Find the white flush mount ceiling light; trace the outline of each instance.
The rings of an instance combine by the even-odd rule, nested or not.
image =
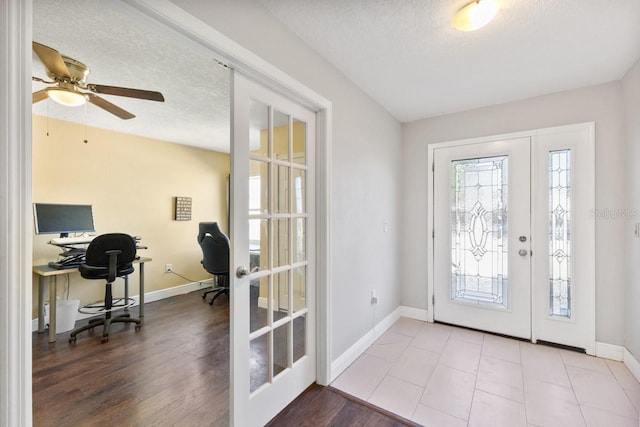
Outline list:
[[[67,106],[79,106],[85,104],[86,100],[87,100],[85,95],[77,91],[70,89],[62,87],[50,87],[45,89],[48,97],[61,104]]]
[[[499,6],[496,0],[478,0],[468,4],[458,11],[454,17],[452,24],[455,29],[462,31],[474,31],[488,24],[496,15],[499,9]]]

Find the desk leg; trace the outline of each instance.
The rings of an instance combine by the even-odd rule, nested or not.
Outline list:
[[[52,276],[54,277],[50,277],[49,284],[49,342],[51,343],[56,341],[56,312],[57,306],[56,302],[57,290],[57,283],[56,276]]]
[[[142,262],[141,264],[140,262],[139,275],[139,315],[141,318],[144,317],[144,262]]]
[[[44,304],[45,282],[45,276],[39,275],[38,281],[39,285],[38,294],[38,333],[43,333],[44,331],[45,309]]]

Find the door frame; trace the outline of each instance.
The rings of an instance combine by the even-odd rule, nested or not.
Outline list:
[[[531,152],[535,152],[537,134],[559,133],[588,128],[590,129],[590,137],[594,139],[594,122],[585,122],[568,125],[549,127],[503,134],[433,143],[427,146],[427,165],[433,168],[427,175],[427,321],[434,322],[434,289],[435,279],[434,275],[435,257],[434,221],[435,217],[434,210],[434,178],[433,171],[436,149],[450,147],[518,138],[531,138]],[[588,354],[595,354],[596,338],[595,275],[593,280],[588,285],[587,292],[588,298],[587,303],[589,314],[587,327],[589,336],[586,348]],[[531,282],[531,317],[537,313],[536,300],[536,290],[535,283]],[[537,339],[538,333],[535,319],[532,318],[531,326],[531,341],[535,343]],[[532,204],[532,219],[535,210]],[[595,253],[595,244],[592,249]],[[531,249],[535,251],[533,245]]]
[[[0,33],[8,48],[0,50],[0,93],[6,96],[6,101],[0,104],[0,149],[2,153],[0,172],[0,181],[7,184],[0,187],[0,224],[4,237],[0,243],[0,324],[4,325],[0,330],[0,376],[7,382],[0,385],[0,426],[32,425],[31,316],[32,284],[31,266],[32,260],[31,181],[32,169],[31,134],[31,84],[32,0],[5,0],[0,7],[5,24]],[[118,6],[125,7],[145,20],[161,24],[188,37],[206,49],[223,64],[240,71],[263,85],[296,101],[316,112],[316,252],[317,348],[316,379],[319,384],[327,385],[331,378],[331,340],[330,293],[331,262],[329,254],[331,231],[331,198],[332,105],[330,101],[216,30],[167,0],[119,0]]]

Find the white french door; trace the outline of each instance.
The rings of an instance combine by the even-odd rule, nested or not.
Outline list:
[[[266,423],[312,383],[316,380],[315,241],[315,157],[315,113],[269,90],[233,71],[232,140],[231,243],[231,424],[237,426],[258,426]]]
[[[540,130],[512,137],[438,145],[432,152],[433,166],[433,312],[434,320],[527,339],[545,341],[583,348],[592,355],[595,349],[594,149],[593,123]]]

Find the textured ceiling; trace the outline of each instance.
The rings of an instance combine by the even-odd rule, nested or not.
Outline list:
[[[640,55],[640,0],[497,0],[502,8],[494,21],[478,31],[467,33],[454,30],[451,26],[452,15],[471,0],[257,0],[285,25],[334,65],[399,120],[404,122],[620,79]]]
[[[122,5],[116,7],[116,2],[100,0],[33,0],[33,39],[85,64],[92,70],[87,80],[91,83],[161,91],[166,101],[162,103],[105,95],[104,98],[136,115],[133,119],[123,120],[91,104],[79,107],[63,107],[48,99],[34,105],[32,113],[136,135],[211,149],[216,151],[229,152],[230,82],[229,71],[179,35],[156,27]],[[33,54],[33,75],[48,80],[41,61]],[[46,87],[41,83],[33,82],[33,91]]]
[[[251,0],[259,3],[361,88],[400,121],[405,122],[619,79],[640,55],[640,0],[498,0],[502,8],[493,23],[475,33],[465,33],[454,30],[450,25],[453,14],[470,0]],[[88,81],[92,83],[161,91],[166,99],[165,104],[113,96],[103,97],[137,115],[133,120],[122,120],[94,106],[68,108],[47,99],[33,106],[34,113],[99,127],[227,152],[229,148],[229,72],[198,47],[166,29],[160,29],[118,2],[99,0],[34,0],[34,39],[88,65],[92,69]],[[47,78],[40,62],[34,54],[34,76]],[[43,88],[42,83],[33,82],[34,91]]]

